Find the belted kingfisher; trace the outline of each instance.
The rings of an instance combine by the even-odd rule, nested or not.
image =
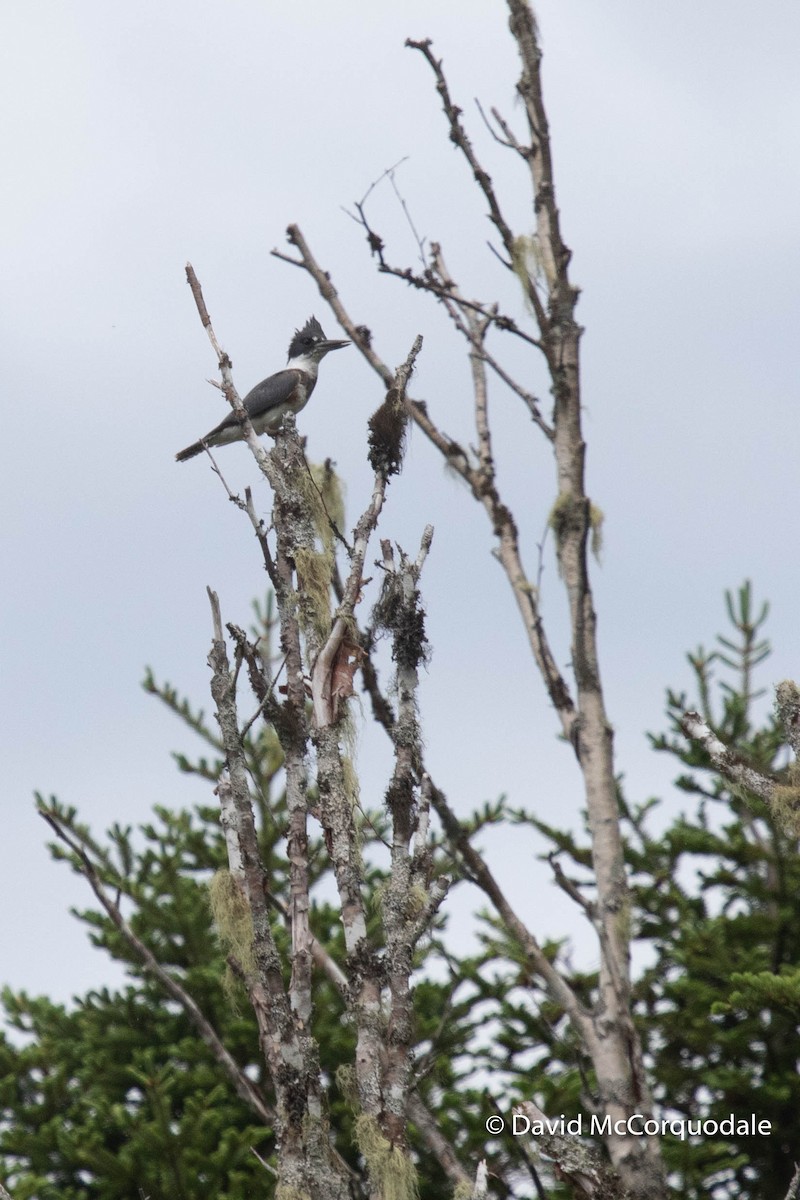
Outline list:
[[[312,316],[301,330],[296,331],[289,346],[287,367],[257,384],[245,397],[243,402],[256,433],[275,432],[287,412],[298,413],[306,405],[316,385],[320,360],[329,352],[350,345],[349,340],[328,340],[318,321]],[[219,446],[242,440],[243,430],[232,410],[223,420],[202,439],[187,447],[176,455],[176,461],[183,462],[201,453],[205,446]]]

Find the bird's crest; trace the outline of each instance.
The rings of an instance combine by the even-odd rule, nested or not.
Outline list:
[[[325,334],[316,318],[312,316],[302,329],[296,330],[289,347],[288,359],[297,358],[309,353],[319,341],[325,341]]]

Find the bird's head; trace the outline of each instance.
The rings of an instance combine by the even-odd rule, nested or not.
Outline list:
[[[303,328],[296,331],[289,347],[288,356],[289,362],[299,359],[309,359],[317,363],[330,351],[344,347],[350,344],[349,340],[335,340],[327,339],[318,321],[312,316]]]

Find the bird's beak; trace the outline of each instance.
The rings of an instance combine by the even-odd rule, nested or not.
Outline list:
[[[326,340],[318,344],[318,349],[323,350],[325,354],[330,351],[345,347],[351,344],[349,340]]]

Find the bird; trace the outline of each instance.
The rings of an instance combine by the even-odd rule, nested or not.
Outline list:
[[[243,403],[256,433],[276,432],[288,412],[297,413],[305,407],[316,385],[320,361],[328,352],[349,346],[349,340],[328,340],[318,322],[313,315],[302,328],[296,331],[289,345],[287,367],[268,377],[258,384],[245,396]],[[176,456],[176,462],[184,462],[201,453],[208,446],[222,446],[243,439],[243,428],[232,410],[224,419],[203,438],[180,451]]]

